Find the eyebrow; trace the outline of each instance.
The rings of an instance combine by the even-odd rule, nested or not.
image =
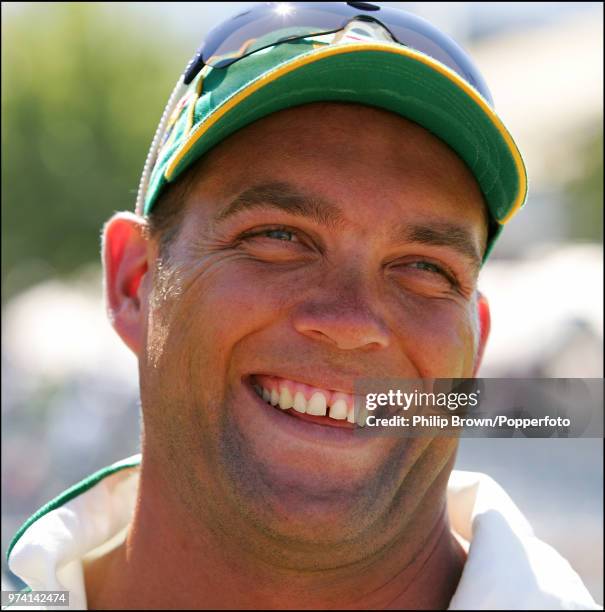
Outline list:
[[[344,216],[341,210],[332,203],[313,195],[304,193],[291,184],[284,182],[271,182],[256,185],[243,191],[222,210],[215,215],[214,221],[219,223],[241,212],[257,208],[262,209],[272,208],[281,210],[290,214],[303,217],[307,217],[319,224],[332,228],[344,223]]]
[[[415,243],[437,246],[444,246],[453,249],[466,258],[470,260],[473,265],[479,268],[482,260],[476,242],[469,231],[462,226],[452,223],[440,221],[438,222],[433,222],[429,225],[419,224],[412,224],[406,223],[395,230],[394,235],[407,241]]]

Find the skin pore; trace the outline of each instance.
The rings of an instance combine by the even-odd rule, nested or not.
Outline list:
[[[475,288],[486,237],[484,204],[478,185],[467,167],[444,143],[419,126],[387,111],[353,104],[315,103],[282,111],[255,122],[226,139],[205,156],[203,167],[187,192],[181,230],[162,260],[141,218],[129,213],[116,214],[104,229],[104,264],[108,307],[115,330],[138,357],[143,419],[141,476],[135,512],[125,542],[84,566],[89,608],[446,609],[460,577],[466,555],[449,528],[444,499],[458,444],[454,438],[336,437],[334,428],[307,425],[264,404],[251,389],[251,376],[271,375],[350,394],[358,378],[395,378],[470,377],[476,373],[489,331],[489,308]],[[287,425],[295,420],[301,431]]]

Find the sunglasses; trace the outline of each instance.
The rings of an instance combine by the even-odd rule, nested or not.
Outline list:
[[[467,53],[454,41],[422,18],[400,10],[363,2],[266,2],[254,6],[228,19],[212,29],[186,68],[183,79],[185,85],[190,84],[203,67],[225,68],[256,52],[280,43],[290,42],[313,36],[327,35],[341,31],[353,20],[379,23],[388,32],[395,42],[429,56],[448,67],[476,89],[492,107],[493,101],[486,83]]]

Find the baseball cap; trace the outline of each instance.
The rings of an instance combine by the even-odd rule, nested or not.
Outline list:
[[[344,5],[351,15],[337,31],[315,32],[297,22],[279,24],[284,26],[270,31],[249,39],[236,50],[217,42],[223,32],[237,30],[237,16],[215,28],[209,36],[221,53],[204,58],[204,44],[179,79],[164,111],[149,152],[139,187],[136,208],[140,214],[149,214],[166,185],[173,182],[205,153],[239,129],[274,112],[304,104],[322,101],[358,103],[385,109],[417,123],[449,145],[467,165],[481,188],[490,218],[490,224],[485,261],[503,227],[526,202],[527,178],[523,159],[512,137],[495,111],[490,92],[483,78],[466,52],[450,38],[420,17],[395,9],[387,9],[366,3],[288,3],[295,5],[322,5],[316,10]],[[285,3],[265,3],[255,8],[260,17],[275,10],[283,16]],[[247,22],[254,21],[253,11],[246,11]],[[398,25],[403,17],[405,29]]]

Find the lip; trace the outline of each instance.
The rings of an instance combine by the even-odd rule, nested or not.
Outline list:
[[[246,393],[257,408],[262,411],[262,418],[267,419],[267,426],[278,429],[286,433],[311,442],[340,446],[358,446],[368,442],[369,438],[362,436],[358,434],[359,426],[347,422],[346,426],[333,419],[334,424],[326,422],[330,417],[316,417],[312,415],[303,415],[291,409],[285,411],[271,405],[258,396],[251,383],[251,376],[246,376],[241,381]],[[316,420],[322,420],[319,424]]]

